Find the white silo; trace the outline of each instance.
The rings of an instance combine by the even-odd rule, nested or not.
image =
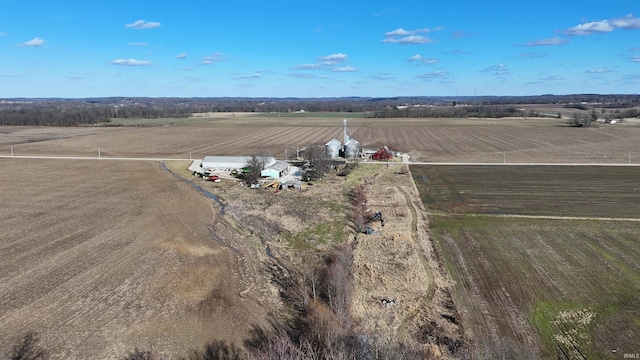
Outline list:
[[[354,158],[358,156],[359,150],[359,142],[352,138],[345,144],[345,158]]]
[[[325,149],[327,156],[331,158],[335,158],[339,157],[339,153],[342,146],[341,142],[335,138],[325,144]]]

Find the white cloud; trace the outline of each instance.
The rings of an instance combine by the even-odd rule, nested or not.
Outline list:
[[[301,65],[296,65],[292,68],[294,69],[299,70],[315,70],[320,69],[324,67],[324,65],[320,64],[305,64]]]
[[[590,69],[585,71],[585,73],[598,74],[611,72],[612,70],[605,68],[601,68],[603,69]]]
[[[631,61],[636,62],[640,62],[640,56],[634,56],[630,58]]]
[[[205,65],[207,65],[222,61],[226,59],[224,55],[221,53],[214,53],[214,54],[207,56],[206,56],[201,59],[201,63]]]
[[[341,67],[332,69],[333,72],[356,72],[357,70],[357,68],[350,66],[343,66],[345,67]]]
[[[425,58],[418,54],[415,55],[408,59],[409,62],[417,62],[421,63],[425,65],[431,65],[439,62],[440,61],[439,59],[431,58]]]
[[[383,42],[389,43],[412,44],[422,44],[431,43],[436,41],[425,36],[415,35],[410,35],[412,36],[400,37],[388,37],[383,40]]]
[[[0,74],[0,77],[5,78],[16,78],[21,76],[21,75],[13,73],[2,73],[4,74]]]
[[[554,38],[545,39],[533,41],[524,44],[524,46],[548,46],[563,45],[569,43],[569,39],[563,39],[558,37],[554,37]]]
[[[181,59],[185,59],[187,56],[187,54],[183,52],[176,56],[176,58]]]
[[[293,69],[298,70],[320,70],[327,69],[330,67],[335,66],[344,62],[348,60],[348,55],[343,53],[336,53],[328,55],[324,56],[321,56],[317,58],[320,62],[318,63],[303,64],[294,66]]]
[[[626,29],[640,29],[640,18],[635,17],[632,13],[625,16],[611,19],[606,19],[601,21],[584,23],[560,32],[567,35],[588,35],[600,33],[607,33],[612,31],[617,28]]]
[[[482,72],[490,72],[494,74],[495,75],[505,75],[510,73],[510,72],[506,67],[504,64],[497,64],[499,65],[494,65],[489,67],[479,71]]]
[[[0,32],[0,37],[8,36],[8,33],[4,32]]]
[[[44,45],[45,42],[46,41],[38,37],[37,37],[33,39],[20,44],[20,46],[27,47],[39,47]]]
[[[627,29],[640,29],[640,18],[635,17],[631,14],[629,14],[625,16],[620,18],[616,18],[611,20],[610,23],[613,27]]]
[[[589,35],[597,33],[604,33],[613,31],[614,27],[610,24],[608,20],[603,20],[598,22],[589,22],[584,24],[580,24],[576,26],[560,32],[567,35]]]
[[[114,65],[137,66],[148,66],[153,65],[151,61],[147,60],[126,59],[117,59],[110,62],[110,63]]]
[[[319,57],[319,61],[320,59],[322,61],[324,65],[329,66],[335,65],[343,62],[347,60],[348,55],[341,53],[335,53],[337,54],[333,54],[325,56]]]
[[[137,46],[144,47],[148,45],[147,43],[141,42],[130,42],[129,45],[132,46]]]
[[[385,36],[389,37],[398,36],[403,36],[412,35],[415,33],[411,31],[408,31],[402,28],[398,28],[398,29],[385,33]]]
[[[415,76],[421,79],[427,79],[427,80],[439,78],[444,78],[448,77],[452,74],[451,73],[444,71],[439,70],[439,71],[432,72],[419,75]]]
[[[328,78],[324,75],[310,74],[307,73],[303,74],[290,74],[290,76],[298,78],[310,79],[311,78],[325,79]]]
[[[138,20],[130,24],[126,24],[125,27],[127,28],[131,28],[139,30],[142,29],[146,29],[157,28],[161,26],[161,22],[155,22],[142,20]]]
[[[422,44],[431,43],[436,41],[425,36],[417,35],[415,34],[422,33],[428,33],[434,31],[439,31],[445,29],[442,27],[437,27],[432,29],[428,28],[424,28],[412,30],[406,30],[403,28],[399,28],[385,33],[385,37],[382,42],[388,43],[411,44]]]

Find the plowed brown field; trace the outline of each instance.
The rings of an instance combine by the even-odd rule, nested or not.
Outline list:
[[[482,162],[617,163],[640,162],[640,126],[630,123],[602,125],[598,128],[570,128],[563,119],[350,119],[348,123],[350,135],[359,141],[363,147],[375,147],[387,145],[396,150],[408,152],[414,161],[453,162]],[[99,148],[102,156],[138,156],[188,158],[190,153],[195,159],[208,155],[248,155],[252,152],[265,151],[273,156],[284,158],[287,146],[291,155],[295,148],[313,144],[323,144],[335,137],[342,141],[342,121],[335,118],[279,118],[266,115],[242,115],[204,119],[199,122],[174,125],[170,126],[87,128],[47,128],[9,127],[0,129],[0,154],[9,155],[12,145],[15,154],[96,156]]]
[[[81,160],[0,159],[0,349],[6,349],[26,331],[36,330],[55,359],[91,359],[120,358],[135,347],[154,348],[167,355],[185,356],[186,351],[216,339],[241,343],[252,324],[261,324],[277,298],[261,270],[264,248],[253,235],[242,234],[227,216],[220,216],[220,206],[175,177],[156,162],[121,162]],[[640,127],[629,124],[586,129],[568,128],[562,120],[536,119],[467,120],[421,119],[349,119],[349,133],[365,147],[385,145],[409,153],[416,161],[489,162],[580,162],[619,163],[640,162]],[[165,126],[48,128],[44,127],[0,127],[0,154],[85,156],[130,157],[200,158],[206,155],[249,155],[263,150],[281,159],[287,151],[313,143],[322,145],[334,137],[342,140],[342,120],[334,118],[280,118],[269,115],[236,114]],[[379,193],[406,205],[406,219],[417,218],[416,194],[397,184],[386,184]],[[427,251],[428,241],[414,235],[392,241],[405,241],[408,249]],[[401,329],[413,329],[415,324],[400,317]],[[405,306],[404,297],[399,309],[415,315],[414,308]],[[428,271],[418,251],[414,261]],[[366,296],[395,296],[380,292]],[[361,305],[372,299],[362,296]],[[424,296],[424,289],[419,289],[417,296]]]
[[[264,294],[255,268],[244,262],[249,244],[233,243],[235,234],[219,221],[220,210],[187,184],[177,180],[158,163],[61,161],[2,159],[0,163],[0,255],[0,349],[7,349],[26,331],[37,331],[54,359],[118,359],[136,347],[156,349],[165,354],[186,355],[188,349],[199,348],[214,338],[241,343],[251,325],[261,323],[266,310],[257,303]],[[228,242],[221,245],[212,234],[214,230]]]

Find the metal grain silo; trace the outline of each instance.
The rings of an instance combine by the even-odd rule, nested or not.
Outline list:
[[[352,138],[345,144],[345,158],[354,158],[358,156],[359,150],[359,142]]]
[[[325,144],[325,149],[327,156],[331,158],[335,158],[339,157],[339,153],[342,145],[340,141],[334,138],[332,140]]]

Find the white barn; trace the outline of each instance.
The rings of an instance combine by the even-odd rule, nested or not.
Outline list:
[[[251,161],[251,156],[205,156],[202,161],[201,165],[202,169],[207,170],[230,170],[235,169],[239,170],[246,166]],[[275,158],[271,157],[265,157],[265,168],[269,167],[276,163]]]

